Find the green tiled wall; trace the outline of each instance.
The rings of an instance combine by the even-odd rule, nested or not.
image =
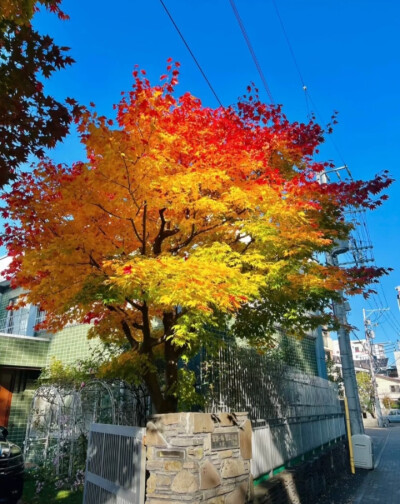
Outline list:
[[[46,364],[47,354],[49,346],[49,342],[38,338],[28,337],[17,337],[9,335],[0,335],[0,365],[40,368]]]
[[[56,358],[66,364],[70,364],[90,357],[93,349],[100,345],[99,340],[87,340],[88,325],[74,325],[65,328],[61,331],[53,335],[43,332],[38,333],[35,337],[31,336],[24,337],[9,335],[0,335],[0,366],[7,366],[15,369],[16,382],[18,386],[14,389],[8,423],[9,439],[22,446],[25,436],[27,422],[32,399],[37,386],[36,379],[40,372],[33,370],[42,368],[49,364],[52,358]],[[7,317],[7,307],[9,300],[24,293],[22,289],[8,289],[0,297],[0,319]],[[17,368],[29,368],[24,370]]]
[[[61,331],[51,336],[51,340],[48,351],[46,364],[48,365],[52,358],[59,360],[66,364],[74,363],[79,360],[84,360],[90,358],[92,350],[100,344],[97,340],[87,340],[87,333],[90,326],[86,325],[74,325],[65,328]]]
[[[25,389],[20,392],[14,392],[13,395],[8,425],[9,435],[8,439],[22,447],[23,442],[25,438],[26,429],[29,412],[32,402],[34,392],[37,387],[36,380],[28,378]]]

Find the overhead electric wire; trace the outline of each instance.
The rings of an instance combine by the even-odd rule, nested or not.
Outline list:
[[[281,16],[276,3],[275,0],[271,0],[274,7],[281,26],[282,30],[290,51],[299,76],[301,82],[304,90],[308,89],[307,88],[301,71],[289,38],[287,33]]]
[[[376,295],[371,296],[376,306],[381,308],[390,306],[389,305],[382,283],[378,280]],[[398,319],[390,309],[389,311],[382,312],[386,320],[385,320],[392,328],[397,335],[400,335],[400,323]],[[372,244],[366,218],[366,214],[364,210],[364,212],[360,212],[361,221],[361,228],[363,228],[370,244]],[[375,261],[373,261],[374,266],[376,267]]]
[[[353,211],[354,235],[356,247],[354,257],[359,263],[366,262],[373,262],[373,266],[377,266],[372,256],[372,251],[369,255],[367,251],[372,250],[372,242],[366,220],[365,211]],[[289,38],[283,19],[279,11],[276,1],[272,0],[273,5],[292,58],[298,74],[301,84],[305,93],[307,106],[309,100],[320,123],[322,122],[321,115],[308,90],[294,50]],[[397,336],[399,335],[400,323],[390,310],[382,313],[385,321],[389,324]],[[387,308],[389,306],[381,281],[378,282],[377,294],[371,296],[374,303],[378,309],[384,308],[379,290],[381,290]],[[346,160],[330,135],[330,141],[344,165],[347,166]],[[371,306],[371,301],[367,299],[368,304]],[[361,251],[357,245],[357,241],[359,242]],[[358,339],[357,334],[353,332]],[[378,300],[381,305],[378,304]]]
[[[251,55],[256,67],[259,74],[264,87],[270,100],[271,104],[274,104],[274,100],[271,92],[263,72],[256,55],[244,25],[234,1],[235,0],[229,0],[233,11],[236,18]]]
[[[366,210],[352,210],[348,213],[351,214],[354,225],[353,235],[360,245],[361,250],[366,249],[366,254],[365,255],[366,259],[365,262],[372,262],[376,268],[376,263],[372,257],[372,251],[371,254],[371,258],[368,258],[368,250],[372,250],[373,246],[367,223],[366,214]],[[387,308],[389,305],[381,282],[378,278],[376,294],[371,295],[367,302],[371,309],[378,309]],[[398,337],[400,334],[400,323],[391,310],[384,310],[382,314],[383,319],[380,325],[385,323],[389,324],[391,328]],[[381,294],[382,294],[384,301],[382,299]],[[393,339],[388,336],[388,338]]]
[[[176,30],[183,42],[191,56],[198,68],[203,77],[213,94],[220,106],[223,107],[223,105],[217,94],[206,75],[200,64],[191,49],[173,18],[170,12],[166,6],[163,0],[160,0],[160,2],[171,21]]]
[[[309,109],[308,100],[309,100],[320,123],[323,123],[322,117],[318,110],[306,85],[297,59],[292,45],[291,43],[281,15],[275,0],[272,0],[273,5],[275,10],[290,52],[295,66],[297,70],[302,87],[305,93],[305,95],[307,110]],[[331,136],[329,138],[332,145],[336,151],[343,164],[347,166],[347,165],[341,152]]]

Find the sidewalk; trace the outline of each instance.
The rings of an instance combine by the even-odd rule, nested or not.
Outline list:
[[[375,466],[374,470],[356,469],[356,475],[346,474],[329,489],[329,491],[318,500],[318,504],[400,504],[400,424],[395,424],[385,428],[372,428],[366,429],[366,434],[372,437],[374,448],[374,452]]]
[[[374,471],[369,471],[356,493],[353,504],[400,504],[400,425],[395,424],[383,429],[367,429],[366,433],[372,437],[374,444],[375,466]]]

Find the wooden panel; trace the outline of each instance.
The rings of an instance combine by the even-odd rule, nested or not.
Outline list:
[[[0,425],[7,427],[10,412],[12,397],[14,381],[14,372],[10,370],[0,370]]]

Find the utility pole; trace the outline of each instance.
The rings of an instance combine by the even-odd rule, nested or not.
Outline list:
[[[375,410],[377,415],[378,424],[379,428],[383,426],[383,421],[382,414],[378,392],[377,384],[375,375],[375,371],[373,363],[373,356],[371,340],[373,337],[372,324],[368,317],[375,312],[389,311],[389,307],[384,309],[377,309],[367,310],[363,309],[363,317],[367,350],[369,357],[369,363],[370,367],[371,379],[373,387],[374,395]]]
[[[399,309],[400,311],[400,286],[396,286],[398,287],[395,287],[395,289],[397,292],[397,301]]]
[[[333,302],[333,312],[341,327],[337,330],[342,368],[344,387],[349,409],[350,422],[352,435],[365,434],[358,392],[358,389],[352,354],[346,313],[346,309],[343,292],[340,292],[340,302]],[[339,266],[338,255],[349,251],[349,246],[348,242],[340,242],[332,251],[326,254],[326,260],[328,264],[335,266]],[[328,179],[327,172],[322,172],[319,177],[319,184],[328,183]],[[341,170],[345,170],[349,173],[347,166],[330,170],[338,175]]]
[[[350,335],[347,328],[348,326],[343,292],[339,292],[341,300],[333,303],[333,311],[341,327],[337,330],[342,368],[343,379],[345,391],[348,403],[351,429],[352,435],[365,433],[362,419],[362,415],[354,366],[350,341]],[[326,254],[327,263],[338,267],[338,255],[345,252],[346,244],[341,247],[336,247],[330,254]]]

